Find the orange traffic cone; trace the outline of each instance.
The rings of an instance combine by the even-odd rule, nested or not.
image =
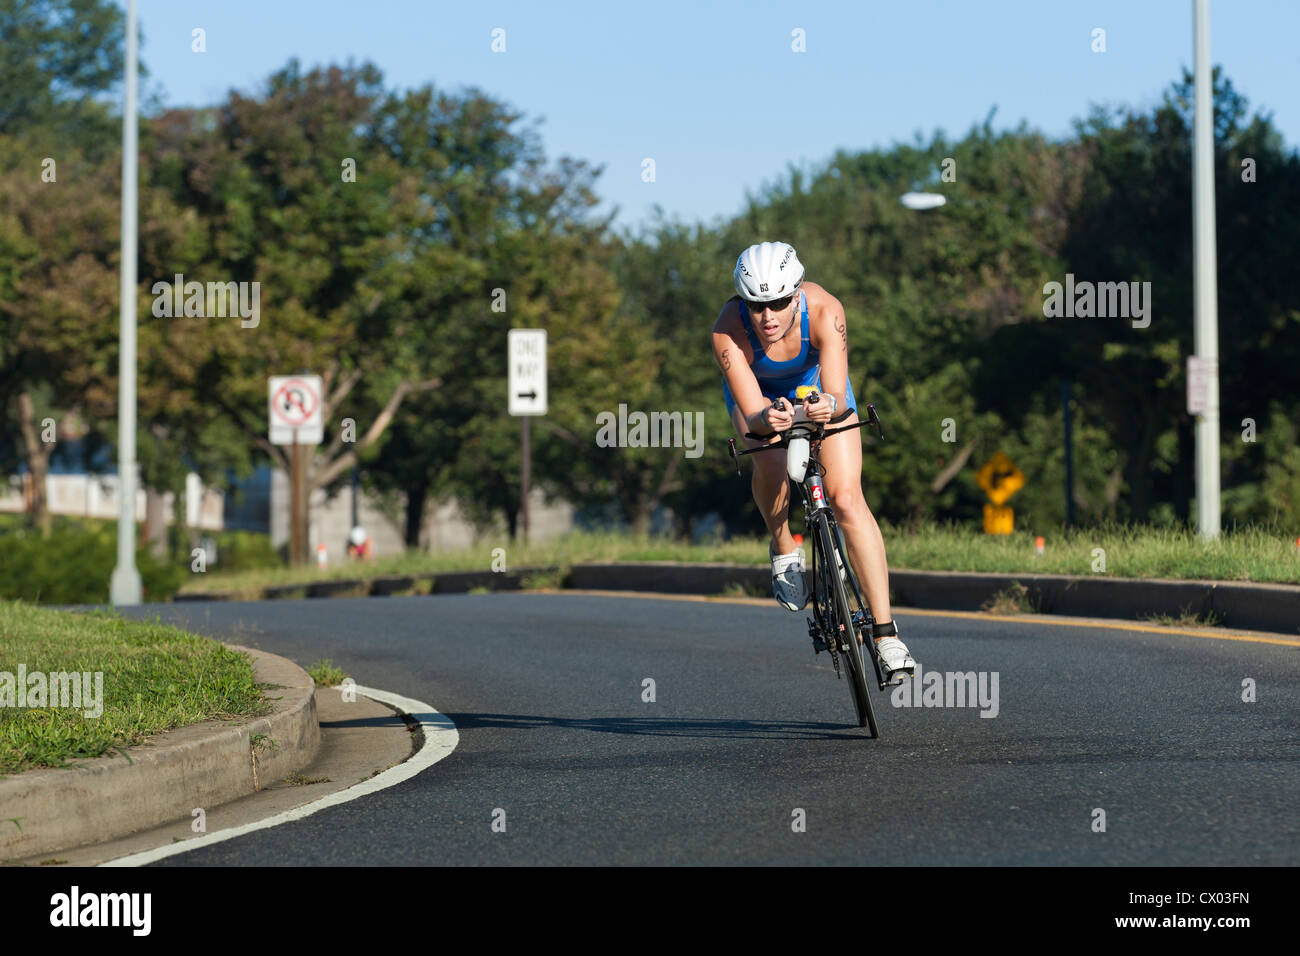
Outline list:
[[[320,568],[325,568],[328,564],[328,552],[326,544],[323,542],[319,542],[317,548],[317,563]]]

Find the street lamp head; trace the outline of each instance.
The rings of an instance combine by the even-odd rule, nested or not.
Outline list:
[[[914,210],[927,210],[943,206],[946,202],[946,198],[943,194],[920,192],[908,192],[900,197],[900,201],[906,208]]]

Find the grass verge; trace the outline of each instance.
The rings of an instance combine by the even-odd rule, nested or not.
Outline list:
[[[1129,578],[1158,578],[1300,583],[1300,553],[1293,534],[1277,529],[1230,530],[1217,540],[1205,543],[1192,531],[1122,526],[1044,532],[1045,554],[1036,554],[1033,531],[991,537],[973,526],[929,525],[913,531],[882,526],[891,569],[1026,574],[1098,575]],[[437,572],[503,570],[528,567],[557,567],[558,572],[526,576],[524,587],[554,587],[575,563],[675,561],[690,563],[722,563],[763,567],[769,563],[765,536],[693,543],[672,538],[609,533],[573,532],[551,542],[526,545],[505,540],[485,540],[467,550],[429,555],[414,552],[366,562],[347,562],[324,570],[310,567],[190,575],[183,592],[229,591],[238,599],[257,599],[267,586],[309,583],[334,578],[361,578],[368,581],[380,576],[432,574]]]
[[[157,622],[128,621],[109,612],[82,613],[48,610],[23,603],[0,602],[0,776],[40,767],[63,767],[70,761],[101,756],[128,748],[153,734],[210,719],[243,720],[268,713],[272,708],[255,680],[251,659],[212,640]],[[82,690],[80,708],[71,707],[72,695],[49,695],[49,674],[72,673],[95,675]],[[18,669],[25,673],[24,706],[19,707]],[[42,697],[35,696],[39,684],[47,689]],[[97,702],[94,684],[103,690]]]

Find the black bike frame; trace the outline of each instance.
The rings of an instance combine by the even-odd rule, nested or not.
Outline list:
[[[814,506],[808,491],[808,476],[815,473],[819,478],[825,474],[819,461],[820,442],[831,435],[875,424],[880,440],[884,440],[883,429],[874,405],[870,403],[866,405],[867,419],[854,424],[828,429],[820,423],[798,422],[783,433],[780,441],[737,452],[734,438],[729,439],[730,454],[736,464],[737,474],[741,474],[739,460],[741,456],[772,450],[787,450],[790,439],[801,429],[809,441],[809,460],[805,478],[798,486],[808,520],[813,558],[812,573],[814,582],[830,580],[829,572],[825,572],[819,577],[817,573],[820,540],[813,522],[825,522],[842,554],[848,578],[859,607],[870,617],[871,613],[860,589],[856,574],[851,565],[843,537],[832,509],[828,506]],[[828,623],[823,616],[823,610],[834,598],[828,592],[825,602],[818,600],[813,601],[817,625],[829,633]],[[866,655],[872,660],[879,688],[883,691],[887,686],[873,647]],[[747,438],[758,440],[775,437],[777,432],[766,434],[746,433]],[[824,555],[821,563],[829,565],[831,555]],[[803,404],[799,399],[784,399],[792,404]],[[845,624],[853,632],[854,624],[850,621]]]

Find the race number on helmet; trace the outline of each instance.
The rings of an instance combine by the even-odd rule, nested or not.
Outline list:
[[[746,300],[758,302],[779,299],[794,292],[803,280],[804,270],[792,246],[783,242],[764,242],[748,247],[738,258],[734,274],[735,286],[739,295]]]

